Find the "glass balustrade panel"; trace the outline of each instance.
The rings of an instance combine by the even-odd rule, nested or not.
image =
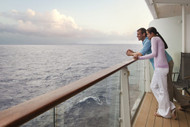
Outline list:
[[[28,122],[21,126],[25,127],[30,126],[57,127],[111,127],[119,127],[120,103],[120,99],[119,95],[120,89],[120,72],[117,72],[97,83],[91,87],[76,95],[64,102],[56,106],[55,108],[48,111]]]
[[[130,73],[129,78],[129,87],[130,103],[131,115],[132,117],[130,118],[133,118],[134,114],[135,114],[144,94],[145,87],[144,80],[145,82],[144,75],[144,61],[140,61],[140,60],[134,63],[129,65],[128,68]]]

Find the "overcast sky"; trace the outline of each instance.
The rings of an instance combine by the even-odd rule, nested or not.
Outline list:
[[[74,44],[78,43],[93,44],[117,44],[138,43],[136,36],[136,31],[139,27],[143,27],[148,28],[149,22],[153,19],[144,0],[1,0],[0,9],[0,44]]]

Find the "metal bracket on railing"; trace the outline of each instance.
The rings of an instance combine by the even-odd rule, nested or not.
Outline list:
[[[122,118],[119,118],[119,122],[121,123],[123,121]]]
[[[127,67],[125,67],[121,69],[121,86],[120,97],[121,101],[120,108],[120,116],[119,120],[120,124],[120,127],[131,127],[131,114],[129,100],[130,99],[129,96],[129,74],[130,74]]]

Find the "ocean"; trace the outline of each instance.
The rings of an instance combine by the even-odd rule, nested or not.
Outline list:
[[[125,44],[127,45],[99,45],[0,45],[0,110],[6,109],[30,99],[63,86],[101,70],[130,59],[125,53],[127,49],[131,49],[138,52],[142,45]],[[65,105],[70,105],[70,106],[66,112],[66,107],[64,113],[72,118],[75,118],[67,111],[74,112],[79,112],[77,108],[86,106],[85,103],[92,103],[96,108],[103,103],[110,104],[106,97],[101,95],[104,91],[100,90],[99,89],[100,93],[96,92],[94,93],[98,95],[98,97],[88,95],[88,96],[83,95],[78,102],[81,102],[71,106],[70,104],[76,102],[67,101]],[[65,126],[72,126],[76,124],[74,123],[70,124],[68,123],[73,119],[65,120]],[[40,126],[52,126],[53,123],[44,125],[40,124]],[[83,127],[84,123],[77,123]],[[109,91],[116,88],[110,87]],[[29,126],[33,124],[27,124],[23,126]]]

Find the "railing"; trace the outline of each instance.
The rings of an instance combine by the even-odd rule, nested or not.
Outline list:
[[[112,113],[106,116],[110,116],[108,121],[112,121],[111,123],[106,122],[107,125],[115,126],[130,127],[132,119],[135,113],[134,110],[136,110],[144,93],[144,78],[141,74],[144,74],[144,70],[142,64],[144,62],[136,62],[133,59],[128,61],[118,64],[110,68],[101,71],[82,79],[77,81],[58,89],[53,91],[37,97],[18,105],[8,109],[0,111],[0,126],[17,126],[21,125],[24,126],[31,125],[31,126],[36,124],[35,121],[43,123],[49,122],[47,126],[64,126],[64,112],[61,112],[66,110],[64,105],[69,105],[66,102],[73,99],[72,97],[79,93],[81,94],[90,89],[92,90],[87,93],[93,93],[94,89],[93,88],[95,85],[97,90],[98,86],[102,94],[105,94],[101,87],[104,86],[104,88],[112,86],[109,90],[115,89],[115,93],[110,91],[108,96],[113,96],[109,98],[106,103],[106,106],[103,107],[103,110],[98,108],[96,113],[100,114],[105,110],[110,110]],[[133,80],[139,83],[132,83],[137,85],[137,89],[141,91],[138,95],[138,97],[136,93],[130,93],[130,86],[134,87],[136,85],[129,85],[129,80]],[[140,76],[139,80],[131,79],[129,77],[129,72],[127,67],[131,66],[136,66],[132,68],[137,70],[136,72],[130,71],[134,78],[136,75]],[[88,95],[88,97],[96,101],[101,105],[104,103],[100,98],[102,97],[102,100],[106,100],[101,95],[98,99]],[[135,94],[137,97],[135,101],[132,106],[130,104],[130,96],[134,96],[132,95]],[[113,123],[113,114],[115,114],[118,118],[118,122]],[[113,77],[119,79],[117,82],[118,85],[112,84],[117,80],[109,79]],[[109,103],[114,101],[114,104],[113,108],[108,107]],[[48,116],[47,120],[41,120],[46,116]],[[141,71],[139,71],[137,66],[140,66]],[[85,100],[85,96],[88,94],[84,94],[86,95],[81,97]],[[67,124],[69,115],[67,112],[67,123]],[[77,111],[72,113],[77,115]],[[104,85],[98,83],[104,82]],[[79,100],[79,97],[73,100]],[[72,100],[69,104],[74,103]],[[120,96],[116,95],[120,92]],[[109,83],[106,87],[105,85],[105,84]],[[41,124],[42,127],[46,125]],[[130,64],[134,62],[134,64]],[[121,91],[119,92],[119,88]],[[39,118],[37,117],[42,116]],[[81,102],[83,101],[78,101]]]

